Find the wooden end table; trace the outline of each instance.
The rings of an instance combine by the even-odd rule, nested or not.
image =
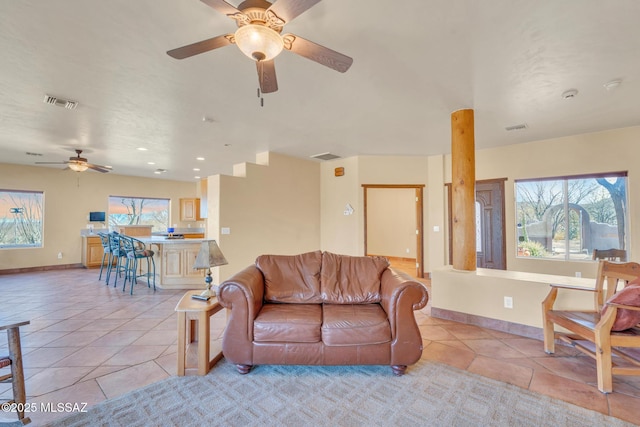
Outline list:
[[[196,300],[191,298],[193,294],[200,294],[202,290],[195,290],[191,291],[187,291],[176,306],[175,310],[178,314],[178,351],[177,376],[185,376],[185,363],[187,347],[187,337],[189,345],[197,340],[197,375],[205,375],[209,372],[210,368],[222,358],[222,351],[217,352],[213,359],[210,359],[210,317],[214,314],[222,310],[223,307],[219,304],[217,297],[213,297],[207,301]]]

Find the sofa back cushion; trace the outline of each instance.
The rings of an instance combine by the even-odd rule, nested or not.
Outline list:
[[[321,251],[315,251],[292,256],[278,255],[261,255],[256,260],[256,265],[265,277],[264,300],[268,302],[289,303],[318,303],[322,302],[320,294],[320,274],[322,255]]]
[[[325,251],[322,255],[321,282],[321,295],[323,303],[338,304],[364,304],[380,302],[380,279],[383,272],[390,264],[386,258],[377,256],[369,257],[363,256],[359,257],[335,254]]]

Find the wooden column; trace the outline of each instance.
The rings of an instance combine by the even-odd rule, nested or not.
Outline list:
[[[474,111],[470,109],[457,110],[451,114],[452,154],[452,242],[453,268],[459,270],[476,271],[476,235],[475,204],[475,152],[474,129]]]

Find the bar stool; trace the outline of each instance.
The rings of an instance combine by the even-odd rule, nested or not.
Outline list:
[[[120,273],[124,271],[126,274],[125,265],[122,264],[122,259],[127,256],[121,243],[121,236],[118,232],[113,232],[108,234],[108,236],[112,262],[108,264],[107,271],[106,284],[109,284],[110,277],[114,267],[114,263],[113,261],[115,258],[115,271],[116,275],[114,281],[114,287],[118,286],[117,285],[117,280]]]
[[[125,291],[127,279],[131,282],[130,293],[133,296],[133,287],[137,282],[137,278],[142,277],[146,277],[148,287],[151,287],[151,279],[153,279],[153,289],[156,290],[155,281],[155,266],[154,253],[152,250],[146,249],[146,245],[141,241],[133,237],[121,235],[120,238],[122,246],[126,256],[125,275],[123,291]],[[145,273],[138,274],[138,259],[146,259],[147,263],[147,268]]]
[[[30,418],[25,417],[24,409],[26,402],[26,396],[24,374],[22,360],[19,327],[29,324],[30,321],[16,322],[18,323],[4,324],[0,325],[0,330],[7,330],[9,356],[0,356],[0,368],[10,366],[11,373],[0,376],[0,382],[12,382],[13,398],[6,403],[16,404],[17,410],[18,420],[24,425],[31,422]]]
[[[103,250],[103,254],[101,263],[99,276],[99,280],[101,280],[102,275],[106,260],[107,265],[112,264],[113,260],[112,259],[112,255],[111,250],[108,233],[100,232],[96,234],[100,237]],[[107,283],[108,281],[108,273],[107,275]],[[108,271],[108,266],[107,269]]]

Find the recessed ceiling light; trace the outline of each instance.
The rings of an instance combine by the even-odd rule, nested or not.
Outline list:
[[[197,157],[196,160],[200,161],[204,161],[206,159],[203,157]]]
[[[200,171],[200,169],[198,168],[193,168],[193,171]]]
[[[198,176],[194,176],[194,179],[199,179],[202,177]]]
[[[148,165],[155,165],[155,162],[147,162]]]
[[[155,173],[153,174],[160,174],[163,173],[157,170],[153,172]]]
[[[149,149],[142,147],[138,147],[137,150],[142,151],[146,151]]]
[[[210,117],[206,116],[203,116],[202,119],[203,122],[212,123],[214,122],[214,119]]]

